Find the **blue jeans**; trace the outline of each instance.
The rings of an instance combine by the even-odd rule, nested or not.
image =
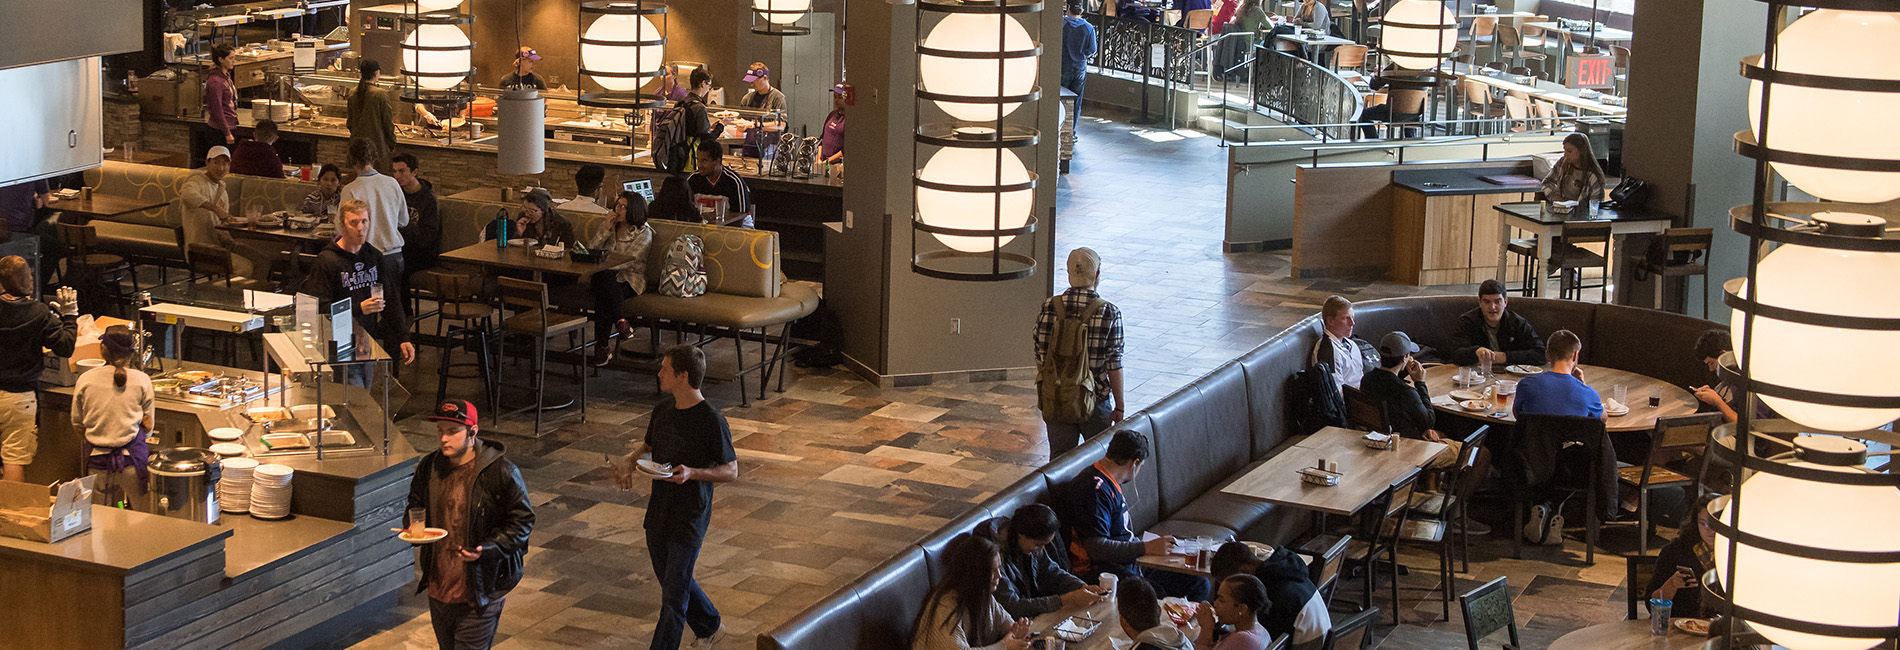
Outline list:
[[[683,627],[690,626],[696,636],[703,638],[713,635],[720,627],[720,614],[693,578],[694,567],[704,534],[689,529],[672,531],[649,529],[647,533],[647,545],[662,592],[661,608],[650,646],[651,650],[677,650],[682,640]]]
[[[1082,72],[1073,74],[1067,73],[1061,75],[1060,86],[1071,91],[1076,94],[1073,119],[1079,120],[1079,116],[1087,75],[1086,68]]]

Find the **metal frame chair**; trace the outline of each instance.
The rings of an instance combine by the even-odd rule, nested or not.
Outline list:
[[[1659,488],[1692,486],[1696,480],[1657,463],[1668,460],[1664,454],[1700,448],[1705,444],[1710,429],[1724,422],[1722,413],[1701,413],[1684,416],[1658,418],[1654,430],[1635,433],[1634,437],[1638,442],[1635,457],[1646,459],[1643,465],[1619,466],[1617,471],[1619,483],[1633,487],[1639,494],[1637,523],[1639,530],[1639,552],[1647,555],[1650,526],[1648,507],[1650,491]]]
[[[579,417],[586,420],[587,379],[586,352],[593,344],[592,337],[583,335],[589,323],[586,317],[555,313],[550,307],[547,284],[502,276],[497,278],[502,306],[519,309],[517,314],[502,319],[502,353],[505,358],[509,335],[530,338],[535,342],[533,361],[534,382],[532,386],[535,396],[534,403],[502,414],[507,415],[530,409],[535,411],[533,435],[539,438],[544,418],[547,342],[562,334],[568,335],[569,346],[561,352],[572,354],[579,353],[574,362],[575,374],[580,386]]]
[[[1327,633],[1323,645],[1323,650],[1363,650],[1371,647],[1372,635],[1370,624],[1379,611],[1375,606],[1335,623]]]
[[[1509,642],[1503,645],[1504,650],[1518,650],[1521,644],[1512,606],[1512,598],[1506,577],[1500,577],[1462,595],[1459,599],[1469,650],[1479,650],[1479,641],[1501,630],[1508,630]]]

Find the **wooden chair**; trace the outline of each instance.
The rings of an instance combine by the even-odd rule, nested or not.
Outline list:
[[[1309,577],[1315,585],[1322,602],[1330,606],[1349,549],[1353,539],[1351,535],[1334,536],[1330,535],[1322,535],[1306,542],[1294,551],[1308,557]]]
[[[1364,650],[1371,647],[1372,640],[1370,623],[1379,611],[1376,607],[1371,607],[1336,623],[1326,634],[1322,648],[1326,650]]]
[[[1519,650],[1520,641],[1512,605],[1512,598],[1506,577],[1500,577],[1459,597],[1469,650],[1480,650],[1480,641],[1501,630],[1508,630],[1509,641],[1501,646],[1506,650]]]
[[[1562,230],[1562,241],[1556,244],[1549,260],[1550,269],[1559,272],[1559,297],[1565,299],[1580,300],[1582,290],[1589,288],[1604,288],[1603,301],[1608,302],[1608,261],[1606,256],[1580,246],[1582,244],[1602,244],[1606,251],[1610,241],[1612,224],[1606,222],[1596,223],[1564,223]],[[1602,270],[1604,278],[1599,284],[1583,285],[1582,271],[1593,268]],[[1583,209],[1581,203],[1577,209]]]
[[[1491,87],[1472,79],[1462,79],[1458,82],[1461,93],[1461,106],[1463,117],[1469,119],[1494,120],[1504,117],[1503,107],[1497,103],[1491,93]],[[1483,124],[1470,124],[1471,131],[1480,133],[1486,129]]]
[[[1509,490],[1513,497],[1514,522],[1510,532],[1513,542],[1513,557],[1521,558],[1524,518],[1531,505],[1530,501],[1539,491],[1568,496],[1581,493],[1585,496],[1586,522],[1586,564],[1593,564],[1601,515],[1598,500],[1604,468],[1600,466],[1608,441],[1603,419],[1597,418],[1524,414],[1518,419],[1513,444],[1513,469],[1505,474],[1515,484]],[[1570,471],[1572,482],[1560,482],[1557,462],[1567,443],[1575,443],[1586,460],[1582,478]],[[1532,485],[1522,485],[1526,478],[1539,482]],[[1533,464],[1539,475],[1529,476]]]
[[[1384,403],[1369,396],[1354,386],[1342,386],[1342,392],[1346,406],[1348,423],[1354,428],[1369,431],[1384,433],[1391,433],[1390,419]]]
[[[1506,24],[1498,24],[1495,33],[1499,59],[1508,59],[1512,67],[1520,67],[1527,60],[1543,61],[1544,56],[1539,49],[1542,43],[1541,38],[1535,43],[1529,43],[1525,37],[1521,35],[1517,27]],[[1525,51],[1528,46],[1532,51]]]
[[[1205,33],[1210,27],[1215,11],[1211,9],[1198,9],[1187,11],[1185,17],[1185,27],[1194,30]]]
[[[1444,493],[1417,493],[1413,505],[1414,513],[1423,517],[1434,518],[1448,523],[1456,521],[1458,525],[1449,528],[1459,539],[1464,572],[1469,573],[1469,538],[1470,520],[1467,506],[1476,486],[1486,478],[1490,465],[1490,453],[1484,444],[1489,432],[1489,425],[1484,425],[1465,439],[1456,465],[1448,473]],[[1447,590],[1446,599],[1448,609],[1450,594]]]
[[[1644,458],[1646,463],[1639,465],[1619,466],[1617,471],[1619,483],[1635,489],[1639,495],[1637,522],[1639,533],[1639,552],[1647,555],[1650,526],[1648,508],[1649,494],[1653,489],[1692,486],[1695,481],[1691,477],[1660,465],[1681,453],[1699,450],[1704,447],[1710,430],[1724,422],[1723,414],[1716,412],[1673,417],[1658,418],[1654,430],[1625,437],[1625,441],[1636,440],[1635,457]]]
[[[1505,115],[1509,123],[1508,130],[1514,133],[1526,132],[1529,128],[1530,110],[1528,101],[1514,94],[1507,94],[1504,98]]]
[[[1364,71],[1369,50],[1368,46],[1362,45],[1342,45],[1335,48],[1332,53],[1334,59],[1333,66],[1334,70],[1349,68]]]
[[[1626,557],[1626,592],[1627,620],[1636,620],[1639,616],[1639,603],[1647,602],[1647,594],[1642,593],[1653,577],[1656,556],[1645,554]]]
[[[1663,241],[1655,245],[1665,253],[1663,260],[1653,260],[1644,255],[1638,268],[1647,275],[1663,277],[1685,277],[1700,276],[1704,278],[1702,307],[1704,320],[1708,315],[1708,302],[1706,298],[1708,291],[1707,265],[1708,253],[1712,243],[1712,228],[1671,228],[1657,236]],[[1651,282],[1653,288],[1651,308],[1661,309],[1662,303],[1663,281]]]
[[[1621,97],[1626,91],[1631,51],[1628,47],[1616,45],[1609,45],[1613,66],[1613,92]]]
[[[1493,16],[1482,16],[1474,19],[1468,35],[1460,40],[1470,45],[1470,52],[1473,57],[1473,61],[1495,61],[1497,57],[1495,33],[1499,24],[1497,18]],[[1485,52],[1481,57],[1480,51]]]
[[[1554,134],[1564,129],[1563,121],[1555,103],[1551,101],[1539,99],[1533,99],[1532,103],[1533,113],[1538,119],[1538,129]]]
[[[532,386],[535,397],[533,404],[506,413],[511,414],[530,409],[534,411],[534,437],[540,437],[545,403],[546,360],[549,341],[564,334],[569,338],[566,353],[579,353],[574,359],[575,374],[580,386],[579,415],[584,422],[586,415],[586,352],[594,343],[585,333],[589,323],[587,317],[556,313],[550,307],[547,284],[502,276],[497,278],[502,306],[518,310],[515,315],[503,318],[501,327],[504,357],[509,336],[524,338],[533,343]]]
[[[1397,550],[1399,540],[1410,514],[1416,480],[1422,473],[1415,471],[1391,483],[1386,492],[1375,504],[1380,509],[1372,512],[1376,518],[1368,520],[1362,531],[1368,541],[1350,543],[1346,557],[1359,563],[1363,570],[1364,590],[1369,608],[1373,599],[1380,565],[1389,566],[1392,573],[1391,589],[1393,624],[1400,624]]]
[[[1281,634],[1274,638],[1267,647],[1266,650],[1288,650],[1290,643],[1290,634]]]
[[[464,379],[480,378],[488,401],[487,408],[492,415],[499,411],[498,387],[495,381],[491,347],[495,331],[492,322],[498,310],[481,298],[481,281],[474,276],[431,270],[417,275],[417,287],[432,290],[440,300],[436,314],[435,338],[442,343],[436,402],[440,403],[445,399],[448,380],[452,377]],[[451,363],[451,355],[457,347],[471,348],[476,355],[475,363]],[[453,375],[452,367],[476,367],[476,375]]]
[[[1388,138],[1394,137],[1390,132],[1396,125],[1402,135],[1416,126],[1397,126],[1409,123],[1416,123],[1422,120],[1428,92],[1424,90],[1410,89],[1394,89],[1389,91],[1389,97],[1391,122],[1388,126]]]

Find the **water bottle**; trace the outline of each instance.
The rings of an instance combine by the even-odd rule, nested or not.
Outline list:
[[[1649,601],[1651,622],[1652,623],[1651,634],[1655,636],[1662,636],[1667,634],[1670,627],[1671,612],[1673,604],[1671,600],[1656,598]]]
[[[505,215],[498,220],[497,229],[497,244],[498,248],[504,248],[508,246],[508,242],[510,235],[510,221]]]

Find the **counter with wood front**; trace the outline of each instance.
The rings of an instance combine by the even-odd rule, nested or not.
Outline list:
[[[259,458],[293,468],[291,518],[270,521],[224,512],[218,526],[95,505],[92,530],[52,544],[0,538],[0,608],[11,613],[4,646],[41,649],[76,648],[263,648],[293,638],[357,608],[384,606],[414,580],[412,548],[389,532],[401,523],[417,453],[399,433],[367,391],[359,387],[325,384],[324,400],[340,406],[347,390],[348,411],[371,448],[342,453]],[[211,406],[158,399],[159,447],[205,446],[207,430],[229,425],[247,405]],[[54,448],[76,449],[77,434],[70,425],[71,387],[48,387],[40,390],[40,439]],[[51,458],[44,443],[35,474],[57,470],[67,478],[77,474],[78,458]],[[259,373],[186,362],[183,366],[236,374]],[[301,389],[292,388],[289,403],[314,400]],[[389,426],[388,454],[382,454],[382,423]]]
[[[1527,163],[1451,168],[1392,171],[1393,198],[1392,213],[1393,230],[1391,280],[1421,286],[1479,283],[1496,275],[1500,250],[1507,243],[1501,240],[1501,223],[1495,205],[1531,200],[1539,185]],[[1521,272],[1522,263],[1513,263],[1510,270],[1513,276]]]

